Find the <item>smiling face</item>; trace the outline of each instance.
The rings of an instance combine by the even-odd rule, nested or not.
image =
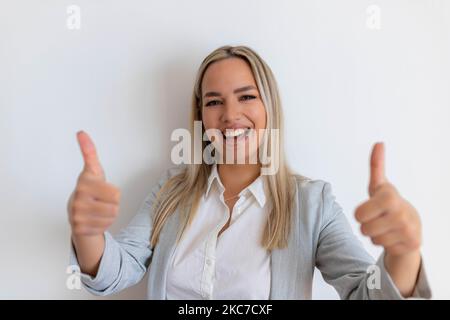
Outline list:
[[[258,151],[257,135],[248,133],[254,133],[254,131],[247,129],[255,129],[257,134],[259,129],[266,129],[266,111],[259,92],[251,69],[245,60],[238,58],[228,58],[213,63],[208,67],[204,74],[201,87],[202,97],[202,119],[205,130],[212,129],[217,129],[221,131],[225,142],[224,145],[213,143],[217,150],[224,153],[224,162],[227,153],[238,152],[235,150],[245,147],[245,160],[248,164],[249,157]],[[249,139],[253,139],[251,144]]]

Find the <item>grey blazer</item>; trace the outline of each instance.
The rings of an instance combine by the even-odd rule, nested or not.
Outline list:
[[[270,299],[311,299],[312,293],[313,274],[316,267],[320,270],[325,281],[336,289],[341,299],[403,299],[384,266],[384,254],[375,262],[355,236],[340,206],[335,200],[330,184],[324,181],[305,178],[296,178],[297,182],[295,212],[292,231],[290,235],[288,247],[280,250],[273,250],[271,254],[271,282]],[[105,231],[105,249],[95,278],[80,272],[82,285],[92,294],[104,296],[116,293],[139,282],[149,269],[147,299],[166,299],[166,281],[169,259],[175,248],[175,242],[180,220],[177,211],[169,217],[161,232],[158,243],[152,250],[149,243],[152,227],[151,207],[157,192],[168,178],[179,172],[181,167],[175,167],[167,171],[145,199],[141,207],[128,226],[123,228],[114,238],[109,232]],[[413,298],[431,298],[431,292],[422,263]],[[70,244],[70,266],[79,266],[74,247]],[[374,268],[379,271],[379,285],[373,286],[376,282],[370,272]]]

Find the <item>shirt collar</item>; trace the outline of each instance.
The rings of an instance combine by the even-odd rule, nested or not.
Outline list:
[[[217,180],[218,184],[221,189],[222,192],[224,189],[224,188],[220,180],[220,177],[219,177],[217,168],[217,164],[214,163],[212,166],[210,174],[208,178],[206,194],[205,196],[207,197],[209,193],[211,188],[214,181]]]
[[[265,181],[264,176],[260,176],[256,180],[251,183],[248,187],[241,191],[240,195],[244,195],[246,192],[250,192],[255,198],[260,206],[262,207],[265,205],[267,196],[267,191],[265,187]],[[210,174],[208,178],[207,187],[205,197],[209,197],[208,196],[214,182],[216,180],[220,190],[222,193],[225,189],[221,181],[218,173],[217,164],[213,164]]]

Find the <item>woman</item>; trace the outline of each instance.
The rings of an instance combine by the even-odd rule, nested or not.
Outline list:
[[[293,174],[284,160],[281,104],[275,79],[268,65],[250,48],[225,46],[216,50],[206,57],[199,69],[194,89],[191,121],[202,121],[202,133],[208,138],[202,144],[202,152],[211,151],[212,160],[178,166],[169,170],[148,196],[130,224],[114,237],[106,230],[117,217],[120,200],[120,190],[106,181],[93,144],[86,132],[78,132],[78,139],[85,164],[68,204],[69,219],[72,229],[72,264],[80,266],[82,281],[87,290],[97,295],[108,295],[122,290],[140,281],[149,267],[148,299],[310,299],[314,268],[318,267],[327,282],[335,287],[342,299],[398,299],[410,297],[430,298],[430,292],[424,271],[420,252],[421,238],[421,224],[417,212],[384,177],[384,146],[378,142],[372,151],[369,199],[358,207],[355,213],[363,234],[371,237],[373,243],[385,247],[376,264],[354,235],[341,208],[335,200],[329,183]],[[245,163],[222,160],[242,150],[243,145]],[[260,161],[265,151],[271,153],[270,161]],[[261,174],[269,166],[275,167],[270,174]],[[268,133],[278,128],[281,132],[275,137]],[[257,161],[249,161],[259,154]]]

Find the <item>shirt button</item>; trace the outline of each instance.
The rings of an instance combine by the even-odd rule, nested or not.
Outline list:
[[[206,263],[208,266],[211,266],[212,262],[209,258],[208,260],[207,258]]]

